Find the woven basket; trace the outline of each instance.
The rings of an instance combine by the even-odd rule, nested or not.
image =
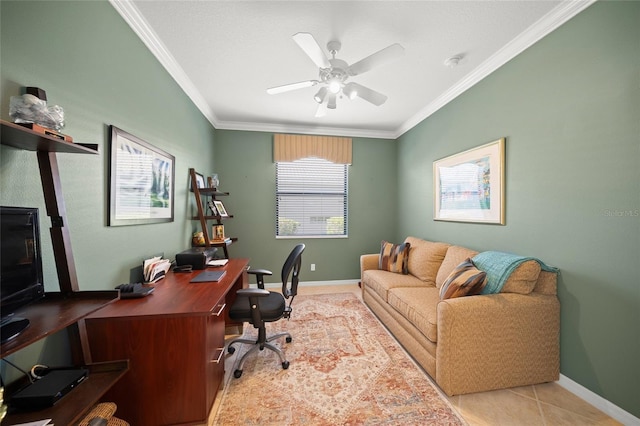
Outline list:
[[[114,417],[113,417],[108,421],[107,426],[129,426],[131,425],[127,422],[121,419]]]
[[[117,408],[116,404],[111,402],[105,403],[100,403],[95,406],[83,419],[77,426],[88,426],[90,421],[95,418],[101,418],[107,420],[107,426],[129,426],[129,423],[113,416]]]

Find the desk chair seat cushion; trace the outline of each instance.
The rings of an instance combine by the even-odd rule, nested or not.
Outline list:
[[[268,322],[272,322],[282,318],[284,312],[286,307],[286,302],[284,298],[280,293],[272,292],[267,296],[258,298],[262,320]],[[233,320],[237,321],[250,322],[252,318],[250,305],[250,301],[248,297],[237,297],[236,301],[229,310],[229,317]]]

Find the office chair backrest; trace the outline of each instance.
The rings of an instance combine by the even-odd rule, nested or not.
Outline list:
[[[289,300],[289,297],[295,297],[297,293],[298,279],[301,266],[302,253],[305,248],[305,244],[302,243],[295,246],[284,263],[281,276],[282,280],[282,292],[285,298]]]

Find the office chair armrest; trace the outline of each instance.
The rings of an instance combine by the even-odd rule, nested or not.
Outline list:
[[[270,293],[268,290],[252,288],[248,288],[246,289],[241,289],[237,290],[236,294],[239,296],[252,297],[252,296],[261,297],[265,297],[269,295]]]
[[[268,270],[264,269],[250,269],[246,272],[249,274],[257,275],[256,276],[257,285],[259,289],[263,289],[265,288],[264,283],[264,276],[266,275],[271,276],[272,272]]]
[[[248,268],[247,273],[257,275],[272,275],[272,272],[268,270],[264,269],[249,269]]]

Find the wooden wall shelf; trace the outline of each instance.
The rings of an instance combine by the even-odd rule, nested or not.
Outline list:
[[[31,151],[61,152],[68,153],[98,154],[98,144],[84,144],[64,141],[50,136],[45,135],[11,122],[0,120],[1,126],[1,144],[24,150]]]
[[[119,299],[118,291],[80,291],[67,293],[55,292],[47,292],[44,298],[37,302],[26,306],[16,312],[16,316],[30,319],[31,325],[16,338],[2,344],[0,358],[4,358],[28,346],[34,342],[53,334],[73,324],[101,308]]]
[[[64,329],[68,331],[73,365],[88,367],[89,378],[52,407],[34,412],[18,412],[8,415],[2,422],[8,425],[50,418],[57,425],[68,425],[77,423],[82,417],[128,370],[128,360],[92,364],[84,323],[84,318],[120,298],[117,291],[80,291],[66,222],[66,213],[56,155],[58,153],[98,154],[98,144],[82,144],[64,141],[0,119],[1,129],[0,144],[23,150],[36,152],[39,166],[47,215],[51,218],[51,236],[57,273],[61,292],[47,292],[44,298],[17,311],[16,315],[30,319],[30,326],[17,337],[1,345],[0,356],[4,358],[38,341]],[[25,378],[9,385],[6,394],[8,401],[13,392],[27,382]]]
[[[97,363],[86,366],[89,371],[88,379],[83,382],[75,389],[64,397],[52,407],[32,412],[18,412],[8,415],[3,421],[3,425],[9,425],[25,423],[50,418],[55,425],[70,425],[77,424],[86,415],[87,411],[97,403],[107,390],[117,383],[128,370],[129,364],[128,360]],[[77,407],[87,407],[87,410],[78,410]]]
[[[222,221],[233,218],[233,215],[224,216],[218,215],[207,215],[207,206],[205,197],[210,197],[210,201],[214,201],[221,196],[229,196],[230,192],[222,192],[215,188],[198,188],[195,169],[191,168],[189,170],[191,186],[191,190],[194,194],[197,208],[197,216],[192,217],[192,220],[197,220],[200,222],[202,231],[205,241],[205,247],[219,247],[223,249],[225,258],[229,259],[228,246],[238,241],[238,237],[229,238],[225,241],[216,241],[212,239],[213,235],[209,234],[209,228],[208,221],[212,221],[213,224],[222,225]]]

